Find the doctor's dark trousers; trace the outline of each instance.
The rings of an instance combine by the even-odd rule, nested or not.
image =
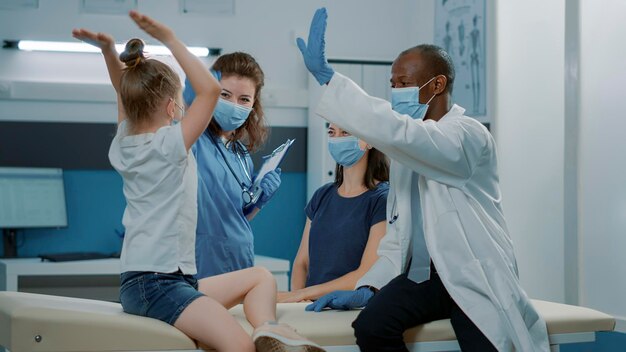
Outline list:
[[[418,284],[408,278],[406,273],[397,277],[375,294],[364,309],[353,323],[358,346],[363,352],[376,351],[408,351],[403,340],[403,331],[418,325],[441,319],[450,319],[458,341],[462,351],[497,351],[491,343],[454,302],[443,285],[437,273],[432,270],[430,279]]]

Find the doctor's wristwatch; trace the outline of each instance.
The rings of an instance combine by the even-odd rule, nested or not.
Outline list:
[[[360,286],[358,289],[362,288],[366,288],[368,289],[374,294],[378,293],[379,289],[376,288],[376,287],[368,285],[362,285],[364,286]]]

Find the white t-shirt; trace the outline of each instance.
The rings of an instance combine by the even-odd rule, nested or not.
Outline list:
[[[125,228],[125,235],[121,256],[121,272],[132,271],[144,271],[168,273],[175,272],[179,269],[185,274],[196,274],[195,253],[195,230],[197,222],[197,170],[195,158],[185,148],[180,124],[160,128],[156,132],[127,136],[127,121],[121,121],[109,151],[109,159],[112,165],[123,178],[123,189],[127,204],[122,221]]]

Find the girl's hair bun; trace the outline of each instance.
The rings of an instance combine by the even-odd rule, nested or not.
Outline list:
[[[145,61],[145,57],[143,51],[145,44],[141,39],[137,38],[133,38],[126,43],[125,50],[120,55],[120,60],[126,64],[127,68],[133,68]]]

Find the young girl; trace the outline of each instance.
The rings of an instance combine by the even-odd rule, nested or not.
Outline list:
[[[222,91],[208,128],[199,138],[192,149],[198,164],[198,221],[196,233],[196,250],[197,278],[203,278],[252,267],[254,263],[254,240],[251,226],[249,222],[265,204],[269,201],[280,185],[280,170],[269,172],[260,183],[262,191],[258,199],[248,191],[252,185],[254,167],[250,154],[265,142],[267,133],[261,99],[261,90],[264,84],[264,74],[258,63],[251,55],[241,52],[233,52],[219,57],[212,66],[212,70],[219,79]],[[194,100],[194,92],[190,85],[186,84],[183,96],[188,106]]]
[[[122,175],[127,206],[122,220],[126,231],[121,257],[121,279],[120,300],[125,312],[158,319],[173,325],[192,338],[219,351],[251,351],[258,350],[267,351],[288,346],[300,346],[298,350],[321,350],[314,344],[299,336],[288,326],[276,323],[275,308],[276,285],[269,271],[257,267],[197,282],[193,277],[196,272],[194,249],[195,241],[197,176],[195,159],[188,150],[208,126],[221,90],[220,85],[168,27],[144,15],[131,11],[130,16],[140,28],[167,46],[190,80],[198,96],[183,118],[181,84],[179,78],[170,67],[158,61],[144,58],[142,40],[132,39],[126,45],[126,50],[118,57],[111,35],[80,29],[73,30],[74,37],[97,46],[102,50],[112,83],[118,95],[118,131],[110,147],[109,156],[112,166]],[[247,318],[255,330],[252,340],[226,309],[243,302]]]
[[[294,261],[291,279],[291,292],[280,292],[277,301],[286,303],[316,299],[335,290],[353,290],[357,282],[371,267],[378,258],[377,251],[378,245],[386,230],[386,204],[388,191],[389,167],[386,156],[332,123],[328,130],[329,140],[329,151],[336,162],[335,181],[319,188],[314,194],[305,209],[307,218],[300,246]]]

